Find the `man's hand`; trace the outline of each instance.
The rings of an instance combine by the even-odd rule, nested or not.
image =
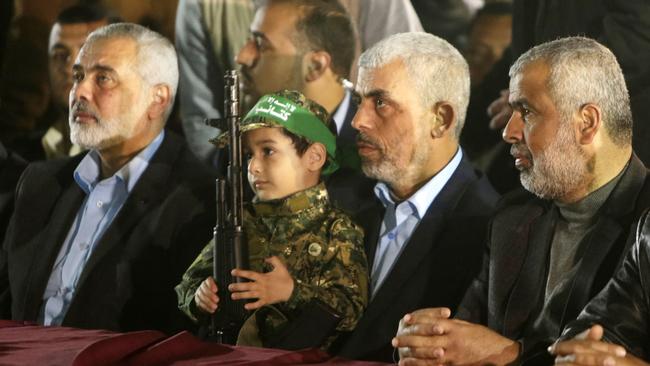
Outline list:
[[[232,300],[245,299],[257,299],[257,301],[244,305],[247,310],[253,310],[261,307],[265,305],[286,301],[290,298],[294,287],[294,282],[286,267],[277,256],[273,256],[264,260],[275,268],[271,272],[265,273],[236,269],[231,272],[233,276],[246,278],[252,282],[238,283],[230,284],[229,289],[232,293]]]
[[[508,100],[509,96],[509,89],[505,89],[500,91],[500,97],[498,98],[489,105],[487,111],[488,116],[491,118],[489,125],[490,128],[494,130],[499,130],[505,127],[510,118],[512,114],[512,109],[509,104]]]
[[[494,332],[486,327],[455,319],[447,319],[450,313],[449,309],[441,308],[419,310],[406,315],[400,325],[397,337],[393,339],[392,345],[399,348],[400,358],[400,365],[439,365],[443,364],[458,365],[476,365],[485,364],[504,365],[517,359],[519,350],[519,344]]]
[[[208,277],[202,282],[200,286],[196,291],[194,295],[194,299],[195,303],[199,309],[207,313],[211,314],[215,312],[217,308],[219,300],[217,294],[218,288],[212,277]]]
[[[406,362],[411,364],[420,365],[437,365],[437,362],[422,359],[417,361],[412,358],[407,357],[412,351],[409,345],[411,342],[415,343],[419,341],[424,343],[429,338],[425,335],[420,336],[416,333],[417,327],[423,327],[442,319],[448,319],[452,313],[449,308],[427,308],[418,310],[410,314],[406,314],[399,323],[397,336],[392,341],[393,347],[398,348],[401,361],[400,363]],[[403,347],[400,343],[404,343]],[[420,323],[415,325],[415,322]],[[409,338],[404,337],[409,336]],[[429,351],[434,352],[434,350]]]
[[[574,339],[557,343],[549,347],[549,352],[557,357],[555,360],[556,365],[569,366],[575,365],[590,366],[620,366],[647,365],[645,362],[627,353],[623,347],[602,341],[603,329],[600,325],[594,325],[589,329],[575,337]]]

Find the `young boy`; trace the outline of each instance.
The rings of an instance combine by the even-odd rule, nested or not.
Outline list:
[[[247,278],[250,282],[229,285],[232,299],[254,299],[245,305],[246,309],[255,311],[246,321],[241,329],[237,343],[241,345],[269,346],[271,341],[276,341],[312,300],[321,301],[343,318],[336,328],[336,333],[328,337],[324,343],[310,345],[326,349],[340,332],[353,330],[367,303],[367,264],[363,247],[363,231],[347,215],[330,205],[326,188],[320,180],[321,175],[330,174],[337,169],[335,136],[328,127],[328,114],[322,107],[295,91],[284,91],[262,97],[241,123],[242,143],[248,158],[248,178],[255,195],[252,204],[245,209],[244,228],[248,242],[251,271],[235,269],[232,275]],[[217,285],[211,276],[214,242],[210,242],[186,272],[176,290],[179,300],[179,308],[195,321],[206,319],[205,315],[214,313],[218,306]],[[222,134],[216,140],[223,141],[227,134]]]

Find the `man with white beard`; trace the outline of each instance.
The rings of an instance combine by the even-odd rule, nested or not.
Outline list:
[[[542,44],[523,54],[510,69],[510,104],[514,111],[503,133],[503,138],[512,145],[511,150],[524,190],[505,197],[491,223],[483,269],[466,294],[453,320],[447,308],[422,309],[404,316],[393,345],[398,348],[404,365],[450,364],[485,364],[502,365],[514,363],[551,364],[552,360],[546,349],[560,334],[562,330],[605,285],[634,239],[634,228],[644,208],[650,205],[650,183],[647,170],[633,152],[631,144],[632,122],[628,93],[620,67],[610,50],[593,40],[580,37],[571,37]]]
[[[46,325],[58,325],[115,330],[156,329],[171,332],[185,326],[183,317],[176,309],[174,286],[211,235],[214,216],[213,179],[186,147],[182,139],[163,129],[175,97],[178,81],[176,52],[170,42],[160,35],[136,24],[120,23],[100,28],[89,35],[73,67],[74,84],[70,93],[70,140],[90,151],[72,158],[32,164],[26,170],[18,184],[15,209],[0,256],[0,310],[2,318],[36,322]]]

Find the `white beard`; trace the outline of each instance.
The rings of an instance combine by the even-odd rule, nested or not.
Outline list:
[[[411,182],[415,181],[421,170],[428,160],[431,153],[431,146],[425,141],[427,137],[421,137],[427,132],[422,130],[414,136],[414,143],[418,146],[413,149],[406,163],[401,162],[399,157],[388,153],[373,139],[364,134],[360,134],[366,142],[370,143],[380,149],[380,158],[375,161],[371,161],[362,157],[362,171],[366,176],[383,182],[391,186],[399,186],[401,182]]]
[[[96,112],[86,105],[81,109],[93,114],[97,121],[87,124],[77,123],[74,119],[72,110],[69,117],[70,135],[71,142],[80,146],[85,149],[93,149],[100,150],[109,147],[133,137],[137,125],[134,121],[136,113],[127,113],[115,118],[107,119],[103,119]],[[134,105],[131,110],[136,111],[140,109],[138,105]]]

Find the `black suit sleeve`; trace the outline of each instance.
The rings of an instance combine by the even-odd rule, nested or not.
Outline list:
[[[488,316],[487,312],[488,286],[489,281],[490,251],[490,241],[485,247],[481,269],[477,276],[471,283],[458,307],[457,313],[453,316],[456,318],[479,324],[487,325]],[[489,233],[492,229],[492,225],[490,224]],[[488,233],[488,238],[492,237]]]

